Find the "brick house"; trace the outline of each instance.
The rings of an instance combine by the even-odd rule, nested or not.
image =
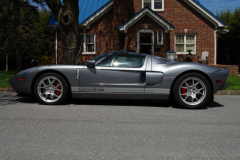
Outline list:
[[[183,55],[188,53],[187,50],[192,50],[192,54],[199,58],[205,50],[209,53],[208,58],[208,64],[216,64],[217,50],[217,33],[225,28],[226,24],[200,4],[198,0],[79,0],[79,7],[80,11],[79,15],[80,31],[83,43],[82,60],[85,61],[93,57],[109,51],[125,49],[131,51],[157,55],[165,57],[168,50],[173,50],[179,55]],[[52,26],[56,28],[56,50],[58,57],[58,62],[61,63],[62,54],[61,49],[61,33],[57,26],[57,22],[52,14],[48,22],[48,26]]]

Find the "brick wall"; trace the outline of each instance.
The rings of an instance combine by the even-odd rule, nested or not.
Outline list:
[[[239,75],[239,66],[237,65],[223,65],[217,64],[219,65],[211,65],[211,66],[219,68],[228,68],[229,70],[229,75]]]
[[[166,57],[166,53],[168,49],[169,51],[169,35],[168,33],[164,33],[163,38],[163,45],[158,45],[157,42],[157,33],[159,29],[163,29],[163,27],[158,24],[153,20],[148,17],[149,16],[144,16],[137,22],[130,27],[128,29],[126,34],[125,32],[125,49],[127,50],[129,46],[133,46],[133,51],[137,52],[137,47],[138,31],[145,28],[144,27],[143,24],[148,22],[149,26],[147,29],[154,31],[154,46],[158,46],[160,47],[160,51],[155,50],[154,52],[154,56],[155,55],[163,57]]]
[[[128,49],[129,45],[134,47],[133,50],[137,52],[137,29],[141,29],[142,25],[144,22],[144,17],[128,29],[128,33],[119,33],[118,27],[125,22],[125,21],[133,16],[133,14],[139,12],[142,8],[142,0],[115,0],[113,8],[107,13],[103,16],[90,25],[90,29],[86,29],[86,33],[94,33],[96,36],[96,55],[83,55],[81,60],[85,61],[93,57],[104,53],[110,51],[124,49],[122,48]],[[175,34],[180,33],[184,33],[186,28],[188,33],[196,34],[197,46],[197,56],[201,57],[201,53],[208,50],[209,54],[208,60],[209,64],[214,64],[214,25],[212,24],[201,15],[181,0],[165,0],[164,11],[156,12],[161,16],[177,28],[167,33],[164,32],[164,44],[160,46],[161,50],[154,53],[160,56],[165,56],[165,52],[168,50],[175,50]],[[157,29],[163,28],[154,21],[149,18],[150,27],[148,28],[154,30],[154,46],[157,42]],[[60,49],[59,51],[59,58],[62,57]],[[58,36],[58,40],[62,40],[60,36]],[[83,33],[83,30],[79,31]]]
[[[196,51],[198,56],[201,57],[201,53],[204,51],[208,51],[209,55],[208,60],[209,60],[209,64],[213,64],[214,62],[214,34],[215,26],[200,14],[193,9],[187,4],[181,0],[164,0],[164,11],[158,11],[157,13],[169,22],[174,26],[176,27],[176,29],[170,32],[170,48],[168,49],[175,50],[175,43],[174,45],[175,38],[175,34],[178,33],[184,33],[184,29],[188,29],[186,33],[191,33],[196,34],[197,44],[196,49],[198,50]],[[134,4],[135,12],[139,12],[142,8],[142,0],[133,0]]]

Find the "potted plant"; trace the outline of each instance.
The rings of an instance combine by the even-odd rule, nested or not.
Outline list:
[[[191,49],[187,49],[188,54],[191,55],[193,54],[191,52],[193,51]]]

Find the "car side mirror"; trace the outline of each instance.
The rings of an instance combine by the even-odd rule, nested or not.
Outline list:
[[[94,68],[95,66],[95,62],[96,64],[95,60],[88,60],[86,63],[88,68]]]

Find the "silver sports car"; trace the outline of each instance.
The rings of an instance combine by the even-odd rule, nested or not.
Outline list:
[[[162,100],[170,100],[178,106],[186,108],[199,108],[204,107],[217,91],[226,89],[228,85],[225,82],[229,73],[229,69],[221,69],[198,63],[184,62],[179,62],[164,58],[146,54],[121,51],[115,51],[106,53],[89,60],[83,65],[51,65],[34,67],[20,72],[9,80],[12,87],[18,94],[19,96],[27,94],[34,95],[41,104],[59,104],[63,103],[70,98],[87,98],[94,99],[98,98],[109,99],[135,99]]]

